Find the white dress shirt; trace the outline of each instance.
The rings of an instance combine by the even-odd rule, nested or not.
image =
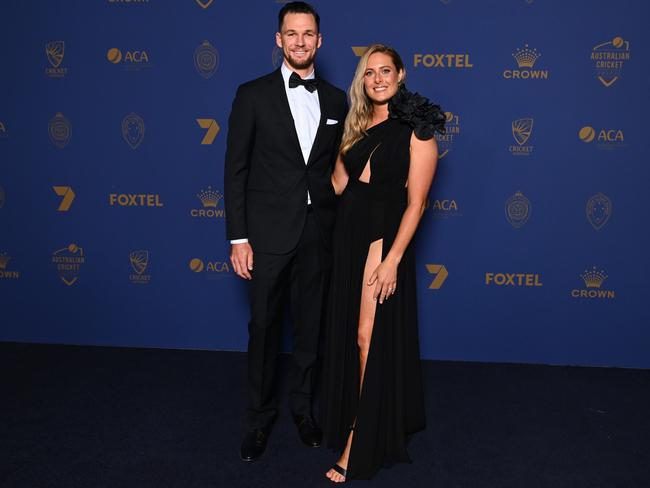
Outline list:
[[[316,135],[321,117],[318,91],[309,92],[304,86],[300,85],[294,88],[289,88],[289,79],[293,71],[283,62],[281,69],[285,90],[289,104],[305,165],[307,164]],[[236,244],[249,242],[247,238],[231,240],[231,244]],[[315,76],[314,70],[303,79],[313,79]],[[307,203],[311,204],[309,192],[307,192]]]

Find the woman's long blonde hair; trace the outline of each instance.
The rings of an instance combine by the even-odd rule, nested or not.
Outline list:
[[[343,155],[358,141],[366,134],[366,130],[373,116],[373,106],[371,101],[365,92],[364,79],[369,57],[375,53],[383,53],[390,56],[398,72],[403,71],[402,83],[406,74],[403,63],[400,56],[393,48],[380,44],[374,44],[369,47],[362,56],[358,64],[349,90],[350,104],[350,109],[346,118],[344,128],[340,151]]]

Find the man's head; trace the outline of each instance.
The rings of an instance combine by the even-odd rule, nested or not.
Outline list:
[[[304,2],[291,2],[284,5],[280,11],[278,17],[279,30],[276,34],[276,45],[283,50],[284,59],[289,66],[295,70],[308,70],[312,68],[317,51],[321,46],[322,40],[319,29],[320,17],[312,6]]]

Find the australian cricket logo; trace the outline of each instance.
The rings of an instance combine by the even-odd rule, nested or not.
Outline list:
[[[129,278],[132,283],[141,284],[146,284],[150,282],[151,275],[145,273],[145,272],[149,264],[149,254],[148,250],[137,250],[129,253],[129,258],[131,266],[135,274],[130,274]]]
[[[48,128],[48,133],[51,141],[57,148],[62,149],[68,145],[71,137],[71,125],[68,119],[61,113],[57,112],[53,118],[49,121]]]
[[[515,156],[529,156],[533,151],[533,145],[526,145],[532,133],[534,118],[521,118],[513,121],[511,125],[512,135],[516,143],[517,144],[509,146],[510,153]]]
[[[62,281],[68,286],[72,286],[77,282],[80,269],[85,262],[85,257],[83,249],[75,244],[70,244],[70,245],[54,252],[52,256],[52,261],[55,266]]]
[[[506,201],[505,210],[506,217],[509,223],[515,228],[520,228],[524,226],[529,219],[531,214],[531,204],[528,198],[521,192],[519,190]]]
[[[135,150],[142,142],[145,134],[145,127],[143,119],[138,115],[132,112],[125,117],[122,122],[122,134],[124,139],[131,148]]]
[[[623,67],[625,62],[630,60],[630,46],[629,42],[620,37],[615,37],[613,40],[601,43],[592,48],[590,58],[593,63],[597,78],[605,87],[609,87],[621,77]]]
[[[445,133],[443,134],[436,133],[435,136],[438,146],[438,150],[439,154],[437,158],[441,159],[445,157],[453,148],[455,138],[460,134],[460,116],[451,112],[445,112],[446,123],[445,124]]]
[[[211,78],[217,70],[219,62],[219,52],[205,39],[202,44],[195,50],[194,57],[194,62],[198,73],[203,77],[207,79]]]
[[[599,230],[604,227],[611,217],[612,211],[612,203],[608,196],[601,193],[592,196],[587,202],[586,207],[586,215],[589,222],[595,230]]]
[[[53,78],[63,78],[67,73],[67,68],[61,66],[65,53],[65,45],[64,41],[53,41],[45,44],[45,51],[50,67],[46,68],[45,74]]]

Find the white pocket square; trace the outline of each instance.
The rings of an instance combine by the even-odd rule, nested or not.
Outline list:
[[[326,121],[326,125],[333,125],[338,124],[339,121],[334,119],[327,119]]]

